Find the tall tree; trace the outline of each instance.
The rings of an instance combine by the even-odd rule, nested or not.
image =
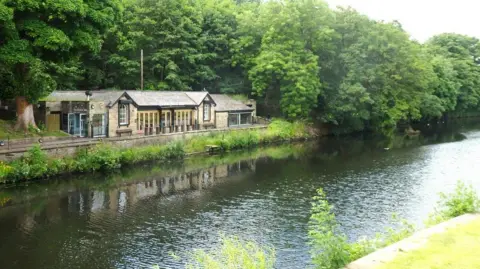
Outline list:
[[[480,103],[480,46],[479,39],[457,34],[443,34],[431,38],[427,43],[432,54],[440,56],[449,60],[452,66],[456,78],[452,81],[450,77],[449,82],[459,84],[458,95],[456,109],[458,111],[463,111],[478,110]]]
[[[21,1],[9,0],[0,0],[0,34],[2,38],[0,42],[0,56],[3,96],[15,97],[17,105],[17,128],[27,129],[29,125],[35,126],[32,104],[53,90],[59,88],[64,89],[73,86],[80,77],[83,71],[81,67],[80,56],[87,51],[97,52],[101,50],[104,31],[113,24],[116,15],[121,8],[119,0],[90,1],[84,0],[62,1],[48,1],[26,0]]]
[[[124,69],[124,87],[131,88],[138,87],[140,50],[144,49],[145,88],[151,90],[186,90],[191,89],[193,85],[214,79],[216,76],[211,67],[205,64],[208,59],[215,57],[214,53],[205,49],[205,41],[206,37],[201,35],[202,31],[202,15],[198,3],[186,0],[139,0],[128,5],[121,37],[118,54],[112,56],[110,62],[119,66]]]
[[[319,58],[315,53],[323,46],[328,46],[326,41],[332,32],[328,25],[328,19],[333,17],[327,6],[323,1],[313,0],[305,1],[285,1],[285,3],[270,3],[268,20],[262,21],[266,30],[262,37],[259,52],[250,63],[252,67],[249,72],[249,77],[252,82],[254,94],[264,97],[267,103],[272,100],[279,103],[283,115],[292,119],[309,117],[313,107],[317,105],[317,98],[321,90],[319,74]]]
[[[372,126],[376,129],[383,130],[393,128],[398,121],[416,119],[421,117],[420,108],[425,94],[431,94],[430,84],[435,75],[420,44],[410,41],[409,37],[397,23],[383,23],[374,21],[349,8],[337,11],[335,26],[336,35],[334,40],[336,51],[333,58],[324,67],[325,86],[324,93],[321,99],[322,106],[319,111],[322,120],[339,126],[348,131],[364,130],[367,126]]]

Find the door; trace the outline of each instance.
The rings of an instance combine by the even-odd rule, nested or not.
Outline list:
[[[93,136],[94,137],[102,137],[106,136],[106,132],[105,115],[103,114],[94,114],[92,118]]]
[[[79,114],[79,135],[80,137],[84,137],[88,136],[88,126],[87,115],[85,114]]]
[[[75,114],[73,113],[69,113],[68,116],[68,133],[72,135],[75,135]]]
[[[48,131],[59,131],[60,129],[60,114],[48,114],[46,120],[46,127]]]

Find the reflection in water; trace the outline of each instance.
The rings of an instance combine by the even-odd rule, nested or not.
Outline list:
[[[274,245],[278,255],[278,268],[302,268],[308,265],[307,225],[311,198],[319,187],[324,188],[344,231],[353,239],[363,235],[372,235],[383,230],[393,211],[420,224],[435,203],[438,191],[449,191],[459,178],[480,187],[478,160],[480,156],[480,132],[463,129],[450,129],[445,132],[436,132],[416,137],[396,137],[386,140],[364,138],[324,139],[315,144],[306,144],[267,148],[221,156],[191,158],[183,164],[174,163],[158,166],[153,164],[126,169],[120,173],[106,176],[99,174],[34,184],[18,188],[8,188],[0,191],[0,201],[5,201],[0,211],[0,268],[149,268],[153,264],[159,264],[163,268],[182,268],[182,262],[171,258],[170,251],[182,256],[192,248],[213,246],[218,243],[218,232],[232,234]]]

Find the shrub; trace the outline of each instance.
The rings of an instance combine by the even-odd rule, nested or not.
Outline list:
[[[183,143],[177,142],[173,143],[170,143],[163,147],[162,158],[163,159],[167,159],[178,160],[184,158],[185,154],[184,146]]]
[[[9,170],[8,174],[4,175],[5,179],[9,180],[14,181],[22,179],[30,179],[40,177],[44,175],[48,170],[47,156],[41,149],[39,145],[35,145],[25,153],[23,157],[10,163],[8,171]]]
[[[313,197],[312,210],[309,226],[309,234],[313,263],[323,269],[337,269],[342,267],[350,261],[349,256],[349,248],[346,236],[338,231],[338,224],[334,214],[332,211],[333,207],[327,202],[325,194],[322,189],[318,189],[317,196]]]
[[[464,214],[471,213],[475,213],[480,211],[480,199],[478,195],[471,185],[467,185],[460,181],[458,181],[455,190],[451,193],[439,193],[440,199],[437,203],[433,213],[431,214],[425,224],[428,226],[434,225],[455,217],[460,216]]]
[[[13,171],[13,167],[5,163],[0,161],[0,183],[5,182],[11,175]]]
[[[191,269],[261,269],[267,269],[274,268],[275,260],[275,250],[270,247],[263,247],[252,241],[245,241],[241,240],[237,237],[228,237],[222,236],[221,241],[221,247],[207,251],[203,250],[194,250],[191,261],[186,264],[186,268]]]
[[[120,150],[104,144],[95,147],[90,149],[80,150],[75,157],[56,160],[49,160],[46,155],[41,149],[39,145],[37,145],[27,152],[23,158],[7,164],[0,164],[0,182],[32,179],[55,175],[64,172],[106,171],[118,168],[122,165],[126,165],[151,160],[176,160],[184,158],[186,152],[196,152],[203,151],[206,145],[216,145],[225,150],[231,150],[251,148],[262,143],[269,143],[274,141],[298,138],[307,136],[306,125],[300,122],[292,123],[282,120],[274,120],[267,130],[258,131],[254,130],[231,131],[222,133],[211,133],[206,136],[198,136],[184,143],[180,143],[176,142],[165,145],[157,145],[138,148],[126,149]]]
[[[309,224],[309,234],[311,249],[312,259],[317,268],[326,269],[339,269],[351,262],[367,255],[378,249],[403,239],[411,235],[415,229],[413,225],[404,220],[400,221],[400,227],[395,228],[388,228],[385,234],[377,234],[375,238],[371,239],[363,237],[353,243],[349,243],[346,235],[339,231],[337,222],[331,206],[326,199],[326,194],[319,188],[312,204],[312,213]],[[395,214],[393,220],[399,221]]]
[[[106,171],[114,169],[120,167],[120,154],[110,146],[102,144],[88,150],[82,150],[77,154],[76,158],[76,168],[75,170],[83,172],[88,171],[95,171],[99,170]]]

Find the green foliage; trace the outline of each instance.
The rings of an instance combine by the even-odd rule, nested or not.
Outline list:
[[[141,162],[156,160],[165,161],[169,161],[183,159],[185,153],[182,143],[171,143],[166,145],[157,145],[125,150],[114,148],[108,145],[104,144],[88,149],[80,149],[76,156],[59,159],[51,159],[47,157],[46,153],[42,151],[39,145],[35,146],[26,153],[23,157],[8,164],[4,163],[0,163],[0,182],[4,182],[8,181],[12,182],[54,176],[62,173],[73,172],[81,172],[110,171],[119,168],[123,165],[126,166]]]
[[[431,214],[426,222],[426,226],[431,226],[442,222],[452,218],[460,216],[464,214],[471,213],[478,213],[480,210],[480,199],[477,193],[471,185],[467,185],[461,181],[458,181],[455,190],[451,193],[439,193],[440,200],[438,201],[433,213]]]
[[[19,1],[9,0],[1,0],[0,5],[0,15],[2,22],[0,28],[0,34],[3,38],[0,45],[0,87],[3,89],[1,93],[2,97],[26,96],[29,102],[35,102],[59,86],[74,85],[82,73],[80,58],[84,53],[98,53],[102,46],[104,32],[115,23],[118,14],[121,9],[120,0],[102,1],[47,1],[41,2],[34,0]]]
[[[199,249],[194,251],[192,260],[187,263],[185,268],[194,269],[269,269],[274,268],[275,260],[275,250],[270,247],[263,247],[252,241],[245,241],[233,236],[227,237],[222,235],[221,240],[221,246],[207,251]]]
[[[0,97],[26,96],[29,102],[35,101],[55,89],[86,89],[107,88],[138,89],[140,85],[140,50],[144,52],[144,90],[207,90],[213,93],[238,94],[255,98],[264,113],[296,120],[315,120],[328,124],[334,132],[343,133],[368,130],[386,133],[394,129],[398,122],[405,122],[434,120],[449,114],[476,111],[480,108],[480,46],[477,38],[455,34],[443,34],[432,37],[425,45],[413,41],[398,22],[387,23],[373,20],[350,8],[333,10],[322,0],[289,1],[175,0],[48,1],[41,5],[35,0],[18,1],[2,0],[0,4],[0,36],[5,37],[0,43]]]
[[[267,130],[239,130],[222,133],[213,133],[207,136],[197,136],[186,142],[173,142],[166,145],[155,145],[136,148],[122,149],[103,144],[90,148],[79,149],[76,156],[59,159],[49,159],[39,146],[32,148],[24,157],[9,164],[0,163],[0,181],[16,181],[53,176],[62,173],[104,171],[110,171],[125,166],[148,161],[172,161],[184,159],[185,153],[204,152],[206,145],[218,145],[225,151],[251,148],[263,144],[286,140],[307,138],[312,136],[305,123],[298,122],[292,123],[282,120],[274,120]]]
[[[266,130],[237,130],[214,134],[209,136],[196,137],[186,142],[185,149],[189,152],[199,152],[204,151],[206,146],[211,145],[219,146],[225,151],[249,148],[262,144],[266,144],[286,140],[293,140],[309,138],[313,136],[309,131],[308,124],[301,122],[296,122],[292,123],[281,119],[275,119],[267,128]]]
[[[48,172],[47,161],[47,157],[45,153],[41,149],[40,145],[37,144],[27,151],[23,157],[17,160],[13,161],[10,165],[9,173],[5,174],[5,178],[11,178],[15,180],[20,179],[29,179],[36,178],[40,177],[44,175]]]
[[[456,99],[456,103],[455,110],[460,111],[478,110],[480,99],[480,70],[478,64],[480,52],[480,48],[479,39],[457,34],[441,34],[430,39],[427,44],[432,54],[438,57],[443,57],[443,64],[447,61],[445,75],[440,77],[440,83],[445,84],[444,88],[441,93],[447,96],[451,96]]]
[[[326,196],[322,189],[318,189],[317,195],[313,198],[312,209],[312,213],[309,224],[309,234],[311,249],[312,259],[317,268],[324,269],[337,269],[342,268],[349,263],[373,252],[378,249],[399,241],[411,235],[415,231],[415,227],[410,223],[404,220],[400,220],[394,215],[392,221],[401,223],[394,228],[388,228],[384,234],[377,234],[376,238],[370,239],[363,237],[355,242],[349,243],[346,235],[339,231],[338,223],[333,212],[333,206],[328,203]]]

